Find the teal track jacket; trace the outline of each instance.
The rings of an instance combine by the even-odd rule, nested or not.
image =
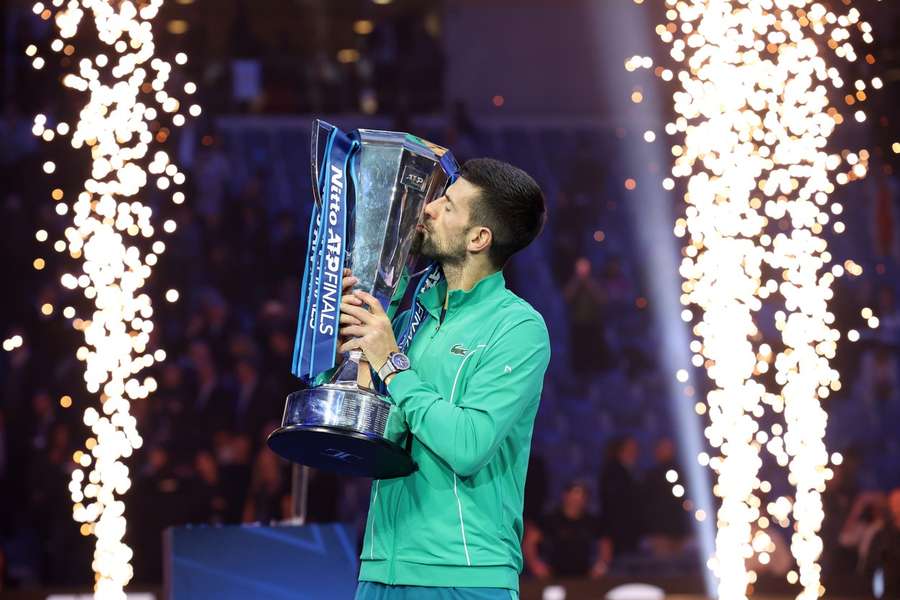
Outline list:
[[[395,375],[387,387],[393,407],[387,436],[402,444],[412,435],[411,453],[419,469],[407,477],[373,482],[359,579],[396,585],[505,588],[517,590],[522,564],[521,548],[524,489],[534,421],[550,356],[549,336],[543,319],[529,304],[506,289],[502,271],[481,279],[470,291],[452,290],[443,322],[439,322],[447,287],[444,281],[421,294],[427,313],[408,351],[412,369]],[[406,311],[392,320],[397,331],[407,317]]]

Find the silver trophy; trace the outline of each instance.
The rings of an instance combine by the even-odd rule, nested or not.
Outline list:
[[[409,258],[409,252],[426,204],[442,194],[450,178],[440,163],[446,149],[405,133],[361,129],[351,134],[359,143],[359,151],[350,159],[355,169],[355,186],[348,190],[347,247],[345,264],[359,281],[355,288],[370,292],[387,309]],[[403,476],[413,471],[415,466],[407,450],[385,436],[392,405],[373,389],[370,369],[358,350],[344,355],[327,383],[291,393],[287,398],[281,427],[269,435],[268,444],[277,454],[296,463],[345,474],[382,478]],[[319,120],[313,125],[311,166],[315,200],[320,207],[322,202],[316,182],[319,176],[323,143],[333,127]]]

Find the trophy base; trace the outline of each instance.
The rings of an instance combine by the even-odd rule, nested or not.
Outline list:
[[[334,383],[295,392],[288,396],[281,427],[270,434],[267,441],[269,446],[276,454],[290,461],[341,474],[386,479],[407,475],[417,468],[409,454],[399,445],[383,437],[391,407],[385,399],[353,384]]]
[[[345,475],[370,477],[378,479],[386,479],[404,476],[414,471],[416,467],[409,454],[400,446],[388,440],[337,427],[291,425],[279,428],[270,434],[267,441],[269,446],[276,454],[290,461]]]

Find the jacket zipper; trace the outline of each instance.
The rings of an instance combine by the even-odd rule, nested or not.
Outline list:
[[[447,307],[442,307],[442,310],[436,326],[435,330],[432,334],[429,339],[432,341],[439,331],[441,327],[446,319],[447,311]]]

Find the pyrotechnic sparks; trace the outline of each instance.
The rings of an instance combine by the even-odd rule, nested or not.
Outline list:
[[[90,19],[104,51],[72,62],[78,69],[62,76],[62,85],[88,97],[76,124],[58,123],[51,127],[45,114],[35,116],[33,133],[46,141],[71,134],[72,148],[88,147],[91,158],[91,173],[71,205],[65,202],[62,188],[52,190],[58,215],[71,215],[71,223],[53,249],[81,260],[81,274],[65,273],[60,283],[69,290],[81,289],[93,306],[89,318],[75,318],[75,309],[67,306],[62,313],[84,336],[85,344],[77,349],[76,357],[85,363],[86,391],[100,396],[100,410],[88,406],[82,419],[92,434],[72,459],[80,466],[73,471],[70,486],[74,519],[82,524],[80,533],[97,537],[93,566],[96,598],[125,598],[123,588],[132,579],[131,550],[123,541],[126,529],[125,506],[120,498],[132,485],[125,461],[142,443],[135,418],[129,414],[130,401],[145,398],[157,388],[152,377],[139,377],[140,371],[165,358],[163,350],[148,351],[154,326],[152,299],[141,291],[165,245],[160,239],[152,243],[152,252],[143,253],[141,247],[154,237],[153,209],[137,198],[152,176],[161,191],[184,182],[184,176],[161,149],[150,156],[151,144],[164,142],[170,131],[159,122],[164,115],[176,126],[185,123],[181,102],[165,90],[172,68],[169,62],[156,57],[152,25],[163,0],[147,0],[139,2],[104,0],[53,1],[51,8],[41,3],[34,4],[34,13],[55,24],[59,37],[51,42],[51,50],[72,58],[76,47],[65,41],[75,37],[84,18]],[[35,46],[25,50],[39,69],[44,63]],[[43,171],[54,174],[57,164],[46,160]],[[175,231],[175,221],[166,221],[164,231]],[[38,241],[48,240],[46,230],[37,232]],[[187,110],[192,116],[201,113],[197,104]],[[184,195],[176,191],[172,199],[180,204]],[[184,90],[191,94],[197,87],[189,82]],[[177,62],[182,65],[188,58],[180,53]]]
[[[761,498],[771,491],[771,483],[758,479],[764,447],[788,473],[795,494],[766,503],[766,512],[780,526],[794,525],[790,549],[798,565],[787,579],[802,586],[798,597],[807,600],[823,595],[818,562],[822,547],[818,533],[823,519],[821,495],[831,474],[824,439],[827,416],[820,402],[841,387],[838,372],[830,366],[840,336],[828,307],[832,282],[846,270],[834,264],[821,233],[830,222],[836,234],[843,232],[842,205],[828,202],[836,187],[866,176],[869,154],[866,150],[832,153],[826,148],[835,129],[849,118],[863,124],[867,115],[859,108],[870,88],[879,89],[883,84],[877,77],[853,82],[851,93],[837,92],[848,87],[829,55],[851,62],[859,61],[851,36],[872,43],[871,27],[854,7],[839,15],[820,3],[803,0],[666,0],[667,23],[655,27],[675,64],[670,70],[658,65],[653,72],[664,81],[673,81],[676,118],[664,131],[683,140],[672,147],[672,177],[686,179],[686,214],[676,222],[675,235],[688,238],[681,267],[683,318],[694,324],[693,365],[705,367],[713,388],[696,412],[710,415],[705,435],[720,455],[699,457],[718,475],[713,491],[721,500],[717,518],[716,554],[708,563],[719,578],[718,596],[725,600],[745,598],[757,575],[746,567],[752,557],[765,566],[774,548]],[[778,294],[781,300],[774,324],[780,334],[777,352],[763,340],[756,316],[764,303],[772,303]],[[624,63],[627,71],[653,68],[653,59],[634,55]],[[768,432],[760,428],[761,417],[768,413],[782,418]],[[768,391],[761,377],[773,367],[778,390]],[[862,269],[851,262],[846,271],[857,276]],[[675,181],[666,177],[662,187],[672,190]],[[866,54],[864,62],[871,66],[875,58]],[[686,373],[678,372],[679,381],[687,381]]]

